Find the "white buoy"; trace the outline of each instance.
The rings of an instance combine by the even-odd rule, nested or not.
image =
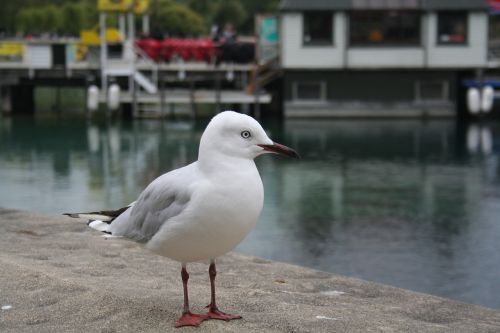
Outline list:
[[[114,83],[109,87],[108,92],[107,105],[109,110],[115,110],[119,108],[120,104],[120,88],[118,84]]]
[[[491,130],[487,127],[483,127],[481,130],[481,147],[482,153],[486,156],[491,154],[493,147],[493,140]]]
[[[471,114],[478,114],[480,110],[481,106],[481,101],[479,89],[475,88],[476,87],[472,87],[468,89],[467,94],[467,105],[468,109]]]
[[[92,85],[88,87],[87,96],[87,109],[90,111],[94,111],[98,109],[99,103],[99,89],[96,85]]]
[[[231,63],[228,70],[226,72],[226,80],[230,82],[232,82],[234,79],[234,69],[232,63]]]
[[[468,127],[467,132],[467,146],[469,153],[473,154],[477,153],[479,149],[480,139],[480,130],[477,125],[473,124]]]
[[[186,73],[184,60],[181,58],[179,58],[178,62],[179,66],[179,70],[177,75],[179,80],[182,81],[184,81],[186,78]]]
[[[481,97],[481,111],[487,113],[488,113],[492,110],[494,102],[494,91],[493,87],[489,86],[485,86],[482,88]]]

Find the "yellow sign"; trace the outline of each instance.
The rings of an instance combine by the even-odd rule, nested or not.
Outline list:
[[[23,43],[15,42],[0,42],[0,56],[14,57],[23,55],[25,47]]]
[[[80,30],[80,39],[83,45],[100,45],[100,36],[98,31],[93,29],[87,30]],[[106,28],[106,41],[109,43],[119,43],[123,41],[123,37],[118,29],[112,28]]]
[[[98,0],[98,10],[101,11],[114,11],[125,12],[132,8],[134,4],[134,0]]]
[[[149,8],[149,0],[135,0],[134,11],[137,14],[144,14]]]

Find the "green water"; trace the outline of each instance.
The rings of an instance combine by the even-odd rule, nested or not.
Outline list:
[[[236,248],[241,252],[302,265],[493,307],[500,308],[500,174],[499,166],[500,126],[496,124],[458,124],[453,121],[290,121],[263,124],[273,139],[297,149],[303,158],[300,162],[273,156],[259,157],[257,161],[265,186],[265,206],[257,228]],[[0,206],[54,213],[122,207],[132,201],[149,182],[162,173],[196,160],[197,147],[205,122],[175,121],[110,121],[90,122],[83,118],[64,119],[41,117],[0,118]]]

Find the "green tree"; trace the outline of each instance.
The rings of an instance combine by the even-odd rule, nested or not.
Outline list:
[[[215,10],[215,14],[213,18],[214,22],[212,22],[223,26],[227,23],[232,23],[236,28],[240,27],[247,17],[247,14],[244,7],[240,1],[236,0],[222,0],[217,3]]]
[[[254,19],[256,14],[271,14],[276,12],[279,6],[280,0],[254,0],[250,1],[243,1],[241,2],[245,8],[245,11],[249,14],[242,24],[238,27],[241,31],[248,34],[252,34],[255,32],[254,25],[255,21]]]
[[[98,23],[98,13],[96,5],[94,0],[90,3],[88,0],[84,0],[79,3],[79,7],[82,14],[82,24],[80,28],[81,29],[89,29],[95,27]]]
[[[74,35],[78,35],[80,31],[84,24],[84,19],[85,21],[83,9],[80,3],[66,3],[61,7],[62,14],[61,31],[67,34]]]
[[[62,12],[61,7],[57,7],[54,5],[48,5],[40,8],[43,23],[43,27],[44,31],[53,32],[61,32],[62,20]]]
[[[26,33],[35,31],[36,27],[40,27],[43,23],[43,21],[39,11],[34,8],[27,7],[18,12],[16,20],[16,30]]]
[[[153,14],[151,18],[153,30],[158,30],[173,35],[196,35],[206,33],[206,25],[202,16],[184,5],[170,0],[159,0],[154,2],[151,11]]]
[[[35,7],[28,7],[19,11],[17,18],[17,30],[25,32],[59,32],[61,28],[62,17],[60,8],[53,5],[45,5],[47,6]]]
[[[32,6],[28,6],[18,11],[16,17],[16,31],[37,33],[44,32],[56,32],[65,34],[78,35],[81,29],[94,27],[98,23],[96,3],[86,0],[82,0],[78,2],[66,2],[59,0],[62,3],[60,7],[53,4]]]
[[[211,18],[213,15],[218,4],[219,0],[189,0],[185,1],[178,1],[184,4],[191,9],[201,15],[202,15],[207,18]]]
[[[253,34],[254,16],[259,13],[271,13],[276,10],[280,0],[151,0],[151,20],[152,28],[156,27],[173,34],[194,34],[207,33],[210,26],[215,23],[221,26],[228,22],[232,22],[240,34]],[[97,5],[97,0],[0,0],[0,30],[12,33],[16,31],[31,32],[54,32],[76,34],[83,28],[92,28],[98,24]],[[116,15],[108,15],[110,24],[116,22]]]

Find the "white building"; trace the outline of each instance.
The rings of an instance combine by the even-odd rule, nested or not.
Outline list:
[[[419,116],[424,114],[432,116],[454,116],[463,77],[474,75],[475,70],[485,68],[487,64],[488,26],[487,0],[283,0],[280,5],[281,66],[285,71],[285,115],[290,116]]]

